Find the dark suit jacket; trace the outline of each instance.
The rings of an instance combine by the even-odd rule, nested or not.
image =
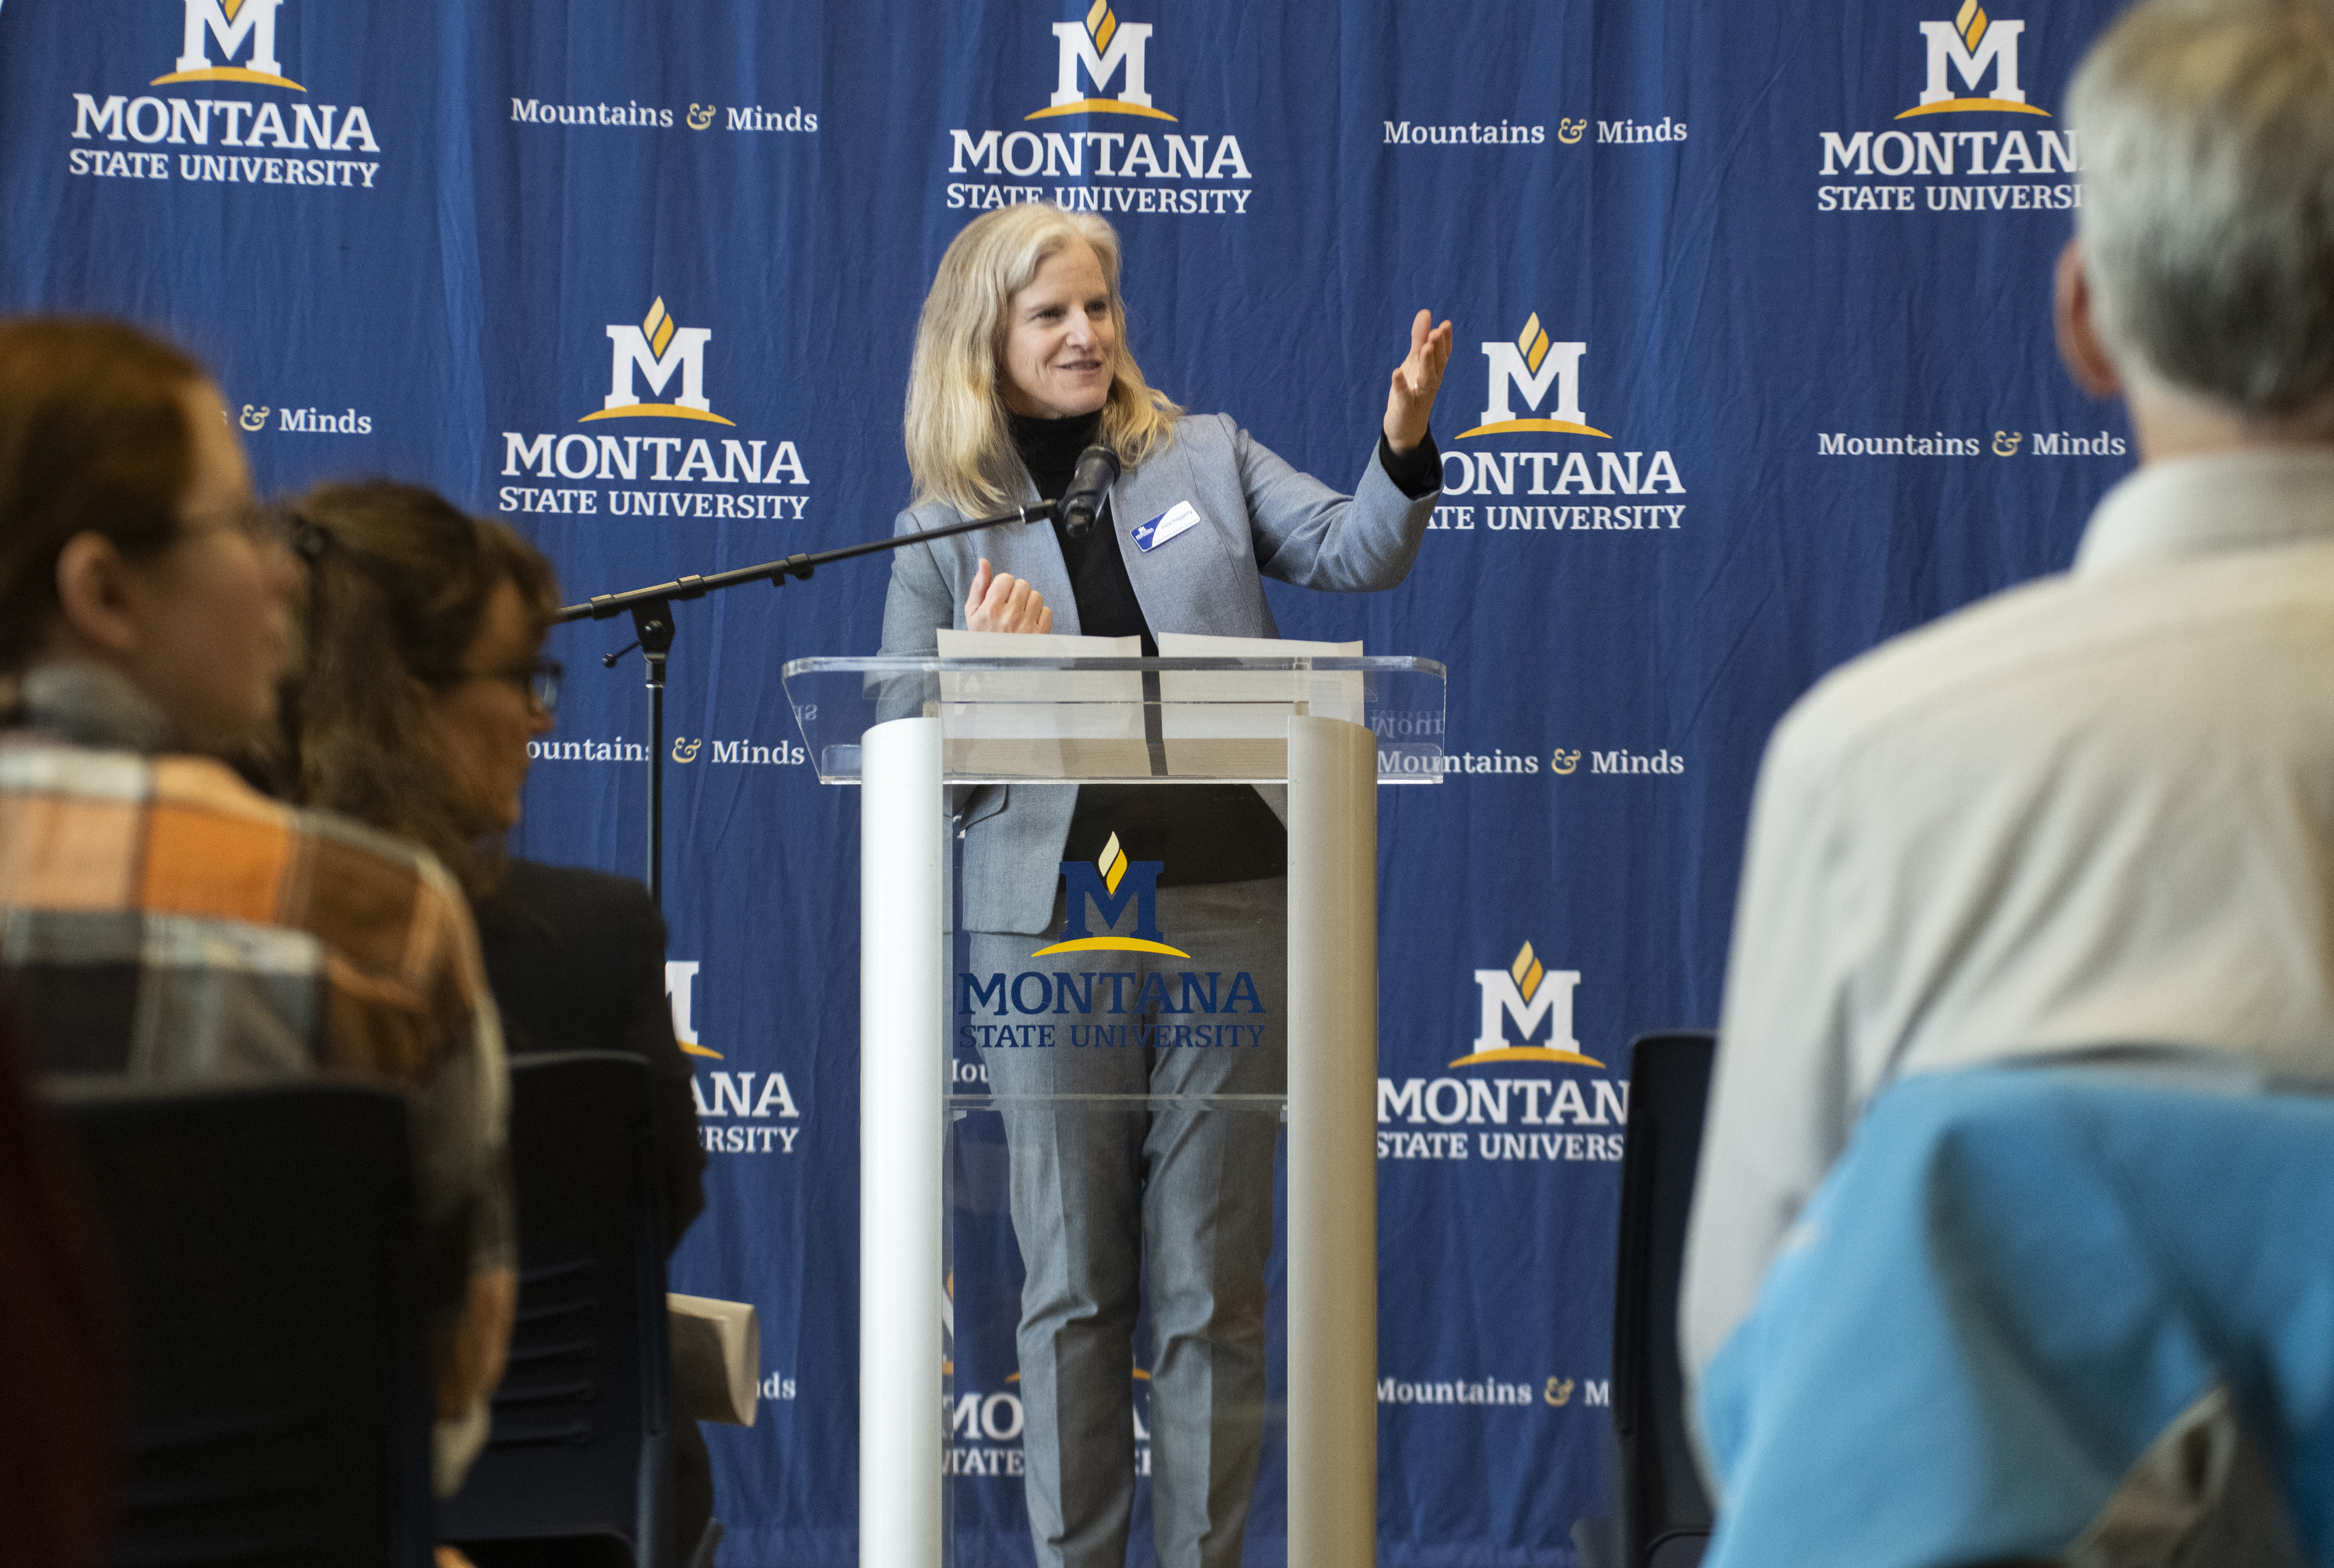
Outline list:
[[[699,1140],[689,1061],[676,1044],[664,985],[665,926],[642,885],[632,879],[513,858],[505,885],[476,910],[489,985],[501,1014],[507,1050],[515,1056],[532,1052],[603,1050],[630,1052],[649,1061],[655,1082],[655,1126],[666,1197],[666,1237],[669,1250],[703,1207],[702,1172],[707,1159]]]

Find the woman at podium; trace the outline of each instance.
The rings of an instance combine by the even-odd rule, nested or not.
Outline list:
[[[1166,1568],[1228,1568],[1238,1562],[1259,1457],[1265,1397],[1265,1304],[1278,1110],[1195,1110],[1193,1097],[1285,1093],[1285,806],[1248,785],[984,787],[961,803],[963,920],[976,976],[1076,967],[1104,971],[1083,1044],[983,1049],[990,1085],[1005,1101],[1011,1215],[1026,1271],[1018,1330],[1027,1510],[1040,1568],[1122,1568],[1136,1480],[1131,1370],[1143,1273],[1151,1308],[1150,1420],[1155,1544]],[[906,402],[905,439],[917,501],[896,520],[902,534],[1061,495],[1087,445],[1110,447],[1123,469],[1091,531],[1014,525],[911,545],[895,553],[884,613],[883,652],[932,655],[939,629],[1137,637],[1150,657],[1159,631],[1277,637],[1259,577],[1340,592],[1393,588],[1408,573],[1440,491],[1441,462],[1427,427],[1452,333],[1417,313],[1373,451],[1350,496],[1292,468],[1224,416],[1185,413],[1146,382],[1127,346],[1116,234],[1101,217],[1035,203],[986,214],[961,231],[946,251],[921,314]],[[1157,890],[1150,911],[1165,949],[1032,957],[1089,912],[1069,909],[1065,886],[1119,889],[1126,876]],[[1175,1044],[1180,976],[1250,988],[1206,1045]],[[1119,895],[1121,928],[1140,921],[1139,899]]]

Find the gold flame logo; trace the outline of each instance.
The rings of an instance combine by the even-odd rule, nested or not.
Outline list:
[[[1530,371],[1537,374],[1550,347],[1550,340],[1534,312],[1516,340]]]
[[[1516,982],[1519,993],[1527,1003],[1531,1000],[1545,975],[1544,967],[1535,955],[1530,942],[1527,940],[1509,967],[1509,973]]]
[[[1956,30],[1960,33],[1967,48],[1974,52],[1989,24],[1989,19],[1977,0],[1965,0],[1954,20]]]
[[[659,295],[654,301],[642,323],[643,335],[648,340],[652,353],[661,359],[664,354],[677,326]]]
[[[1107,890],[1114,894],[1131,863],[1121,846],[1117,836],[1114,832],[1096,861],[1097,870],[1101,872]]]
[[[1085,17],[1085,26],[1094,42],[1097,53],[1106,52],[1118,26],[1117,21],[1106,0],[1095,0]]]

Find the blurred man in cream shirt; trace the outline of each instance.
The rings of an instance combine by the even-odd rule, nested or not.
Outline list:
[[[2142,466],[2101,500],[2069,572],[2003,592],[1876,649],[1823,679],[1777,727],[1756,792],[1682,1303],[1682,1346],[1693,1380],[1746,1316],[1796,1217],[1847,1141],[1866,1101],[1898,1077],[1996,1061],[2149,1044],[2230,1053],[2271,1073],[2334,1080],[2334,6],[2326,0],[2148,0],[2104,34],[2076,77],[2070,108],[2082,139],[2082,204],[2055,277],[2059,351],[2079,385],[2127,402]]]

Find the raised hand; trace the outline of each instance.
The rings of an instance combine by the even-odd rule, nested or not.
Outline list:
[[[1050,608],[1044,603],[1042,597],[1027,582],[993,572],[989,561],[981,558],[964,609],[969,630],[1041,634],[1050,632],[1053,620]]]
[[[1452,325],[1448,319],[1430,332],[1431,312],[1422,309],[1413,322],[1408,355],[1393,372],[1384,427],[1388,444],[1396,454],[1407,453],[1423,440],[1428,431],[1430,414],[1452,349]]]

